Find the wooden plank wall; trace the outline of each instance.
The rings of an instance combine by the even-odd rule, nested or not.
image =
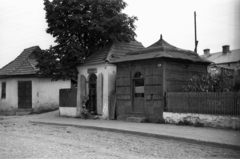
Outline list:
[[[131,112],[131,77],[131,67],[129,66],[125,66],[121,67],[117,67],[116,87],[116,91],[117,109],[117,116],[121,114],[125,114],[125,111],[127,111]]]
[[[164,100],[163,95],[163,65],[158,63],[152,63],[154,64],[144,66],[145,74],[145,113],[148,115],[149,119],[155,122],[156,120],[156,122],[162,118],[163,110],[164,104],[163,106]]]
[[[196,75],[200,76],[207,73],[207,66],[202,64],[193,63],[171,62],[167,62],[166,67],[165,73],[166,79],[165,77],[166,83],[166,92],[178,92],[182,91],[182,89],[183,85],[187,84],[187,83],[190,79],[192,77],[195,75]]]
[[[163,69],[162,64],[158,65],[160,63],[158,62],[135,62],[128,65],[122,65],[117,67],[116,89],[117,109],[117,116],[137,116],[142,114],[134,114],[132,110],[132,78],[134,73],[131,69],[138,67],[136,66],[140,66],[145,69],[144,70],[144,81],[145,85],[144,90],[145,100],[145,104],[143,115],[147,117],[154,122],[162,118],[163,106],[164,101],[163,94]]]

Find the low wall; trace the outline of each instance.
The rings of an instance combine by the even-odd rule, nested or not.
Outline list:
[[[22,112],[26,111],[27,113],[29,110],[30,115],[31,113],[34,114],[39,114],[47,112],[54,111],[58,109],[58,105],[54,104],[51,104],[47,105],[40,105],[36,107],[28,109],[20,109],[11,107],[9,108],[1,109],[0,107],[0,115],[11,116],[18,115],[18,112]]]
[[[77,108],[75,107],[59,107],[60,115],[61,116],[73,117],[77,117]]]
[[[190,125],[201,126],[212,127],[223,128],[240,129],[240,117],[238,116],[211,115],[203,114],[184,113],[178,113],[164,112],[163,115],[163,117],[165,121],[165,123],[177,124],[181,125]]]

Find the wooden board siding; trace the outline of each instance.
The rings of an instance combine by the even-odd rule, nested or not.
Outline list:
[[[195,75],[204,75],[207,71],[207,64],[195,63],[189,61],[175,60],[169,59],[159,60],[153,59],[149,60],[136,61],[121,63],[117,65],[116,93],[117,105],[117,115],[118,119],[123,119],[130,116],[142,116],[147,118],[151,122],[158,122],[162,120],[163,116],[163,111],[165,104],[165,92],[174,92],[181,91],[183,85],[187,83],[190,78]],[[144,82],[144,111],[139,113],[134,112],[133,91],[133,77],[137,70],[143,70]]]
[[[148,120],[152,122],[159,122],[162,118],[164,104],[163,91],[163,63],[161,62],[157,62],[151,65],[145,65],[145,97],[145,113],[148,114]]]
[[[131,93],[130,87],[128,86],[124,87],[118,87],[118,90],[117,88],[116,93],[119,95],[124,95],[122,94],[127,95]]]
[[[207,69],[206,65],[199,64],[195,63],[190,63],[170,62],[166,62],[165,76],[166,88],[166,92],[177,92],[182,91],[182,89],[183,85],[187,84],[187,83],[190,79],[192,77],[195,75],[201,76],[202,75],[207,73]]]
[[[122,119],[122,117],[136,116],[140,116],[145,117],[151,122],[157,122],[162,119],[163,109],[164,105],[163,82],[163,63],[153,60],[155,61],[139,62],[139,61],[131,63],[132,64],[126,63],[125,65],[121,65],[117,67],[116,89],[117,109],[117,115],[118,119]],[[143,112],[134,112],[134,107],[133,87],[132,89],[133,84],[134,74],[138,71],[142,73],[144,77],[144,103]]]
[[[128,78],[122,77],[120,78],[118,78],[117,82],[116,80],[116,85],[120,87],[124,87],[132,85],[131,84],[131,82],[129,76]]]
[[[131,101],[131,77],[130,79],[131,73],[131,68],[127,66],[123,67],[117,67],[117,71],[116,86],[117,87],[116,92],[116,100],[117,106],[116,104],[117,110],[117,116],[124,114],[125,114],[128,112],[132,112]]]
[[[130,67],[122,67],[118,69],[117,70],[117,78],[130,78]]]

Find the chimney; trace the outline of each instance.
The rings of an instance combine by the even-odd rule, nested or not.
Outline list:
[[[222,53],[225,54],[230,53],[230,46],[229,45],[225,45],[221,47],[223,48]]]
[[[202,50],[204,51],[204,56],[206,57],[210,56],[210,49],[206,49]]]

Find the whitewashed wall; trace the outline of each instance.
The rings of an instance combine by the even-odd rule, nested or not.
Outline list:
[[[60,116],[73,117],[77,117],[77,108],[75,107],[59,107]]]
[[[203,124],[203,126],[212,127],[223,128],[240,129],[240,117],[235,116],[219,115],[210,115],[202,114],[184,113],[178,113],[164,112],[163,115],[163,117],[166,123],[176,124],[180,122],[185,120],[193,124],[197,123],[198,122]]]
[[[78,77],[78,83],[80,83],[80,79],[81,75],[84,75],[86,77],[87,83],[91,74],[89,72],[88,74],[88,69],[96,68],[97,70],[96,75],[98,78],[98,75],[102,73],[103,77],[103,107],[102,118],[107,119],[108,117],[108,106],[109,108],[108,102],[108,98],[111,93],[115,91],[115,87],[116,71],[116,66],[112,64],[107,63],[103,64],[93,65],[85,66],[81,66],[77,67],[78,69],[79,74]],[[78,97],[77,95],[78,101],[77,103],[78,107],[78,116],[79,114],[79,113],[81,105],[79,98],[80,98],[79,92],[81,91],[79,87],[78,90]],[[89,93],[88,82],[86,85],[86,94],[88,95]]]
[[[59,89],[66,88],[70,88],[71,86],[71,82],[69,81],[63,81],[61,80],[57,81],[53,81],[52,82],[50,78],[8,78],[4,79],[0,79],[0,96],[1,98],[1,84],[2,82],[6,82],[6,99],[2,99],[0,98],[0,110],[11,109],[17,109],[18,107],[18,81],[32,81],[32,107],[35,111],[36,110],[44,108],[57,107],[59,106]]]

